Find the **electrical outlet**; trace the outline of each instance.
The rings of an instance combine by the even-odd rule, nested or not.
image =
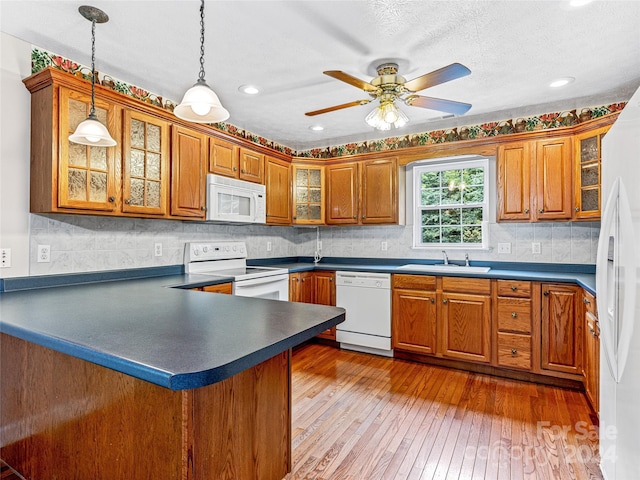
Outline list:
[[[539,242],[532,242],[531,247],[532,245],[532,254],[540,254],[541,252],[541,243]]]
[[[511,243],[507,243],[498,243],[498,253],[501,254],[510,254],[511,252]]]
[[[267,250],[269,253],[272,249],[272,243],[273,242],[269,241],[267,243]]]
[[[381,250],[383,251],[387,251],[388,249],[388,245],[387,241],[382,241],[381,244]]]
[[[40,263],[49,263],[50,261],[51,250],[49,245],[38,245],[37,248],[37,262]]]
[[[10,268],[11,266],[11,249],[9,248],[3,248],[1,249],[0,250],[0,268]]]
[[[157,258],[158,257],[162,256],[162,243],[155,243],[154,248],[154,254]]]
[[[322,250],[322,240],[319,240],[318,243],[318,250]]]

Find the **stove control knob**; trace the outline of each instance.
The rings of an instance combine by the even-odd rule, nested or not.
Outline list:
[[[234,244],[233,249],[234,252],[237,251],[237,246],[235,245]]]
[[[197,257],[198,255],[199,257],[200,252],[198,248],[194,248],[193,253],[193,255]]]
[[[206,253],[207,253],[209,249],[207,248],[209,247],[205,246],[203,248],[203,252]]]
[[[376,281],[376,287],[379,288],[383,285],[381,283],[380,281]]]

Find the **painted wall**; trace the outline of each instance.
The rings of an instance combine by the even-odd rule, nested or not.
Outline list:
[[[2,119],[0,129],[2,147],[0,159],[0,248],[12,248],[12,268],[0,269],[0,276],[7,277],[92,271],[163,265],[182,264],[184,243],[188,241],[229,240],[246,241],[250,258],[311,255],[315,252],[315,229],[286,227],[212,225],[188,222],[71,215],[37,215],[28,213],[30,97],[21,80],[29,74],[31,45],[2,33],[1,80]],[[486,260],[558,263],[594,263],[599,227],[597,223],[490,224],[490,251],[469,251],[472,260]],[[412,226],[320,227],[323,256],[401,258],[441,258],[440,249],[420,250],[411,248]],[[51,263],[37,263],[37,248],[38,244],[51,245]],[[512,254],[497,254],[497,243],[511,242]],[[541,255],[530,254],[532,241],[541,242]],[[464,251],[449,251],[450,259],[463,259]],[[154,256],[154,245],[161,242],[163,255],[159,257]],[[387,242],[387,250],[382,251],[382,242]],[[272,250],[266,250],[270,241]]]

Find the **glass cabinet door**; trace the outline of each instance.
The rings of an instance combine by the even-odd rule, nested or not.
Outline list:
[[[60,138],[60,159],[58,177],[58,206],[65,208],[75,208],[112,211],[115,207],[115,188],[114,147],[89,146],[77,144],[69,141],[68,137],[74,132],[79,123],[85,120],[89,115],[91,103],[91,97],[60,87],[60,114],[59,118]],[[95,112],[100,122],[106,125],[113,137],[113,126],[115,122],[115,107],[97,98],[95,104]]]
[[[123,211],[164,215],[167,210],[168,171],[168,136],[169,128],[167,123],[150,116],[131,111],[125,111],[124,116],[123,147]]]
[[[575,149],[576,154],[575,163],[576,172],[575,177],[575,204],[574,219],[599,219],[601,214],[601,150],[602,140],[609,127],[600,129],[576,136],[575,141],[576,142]]]
[[[294,181],[293,196],[294,194],[293,222],[297,224],[324,224],[324,171],[323,167],[297,166],[294,165]]]

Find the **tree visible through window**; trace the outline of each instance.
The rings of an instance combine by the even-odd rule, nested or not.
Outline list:
[[[414,246],[451,246],[484,247],[486,242],[485,233],[488,187],[488,160],[483,159],[472,161],[431,165],[421,165],[414,168],[414,224]]]

